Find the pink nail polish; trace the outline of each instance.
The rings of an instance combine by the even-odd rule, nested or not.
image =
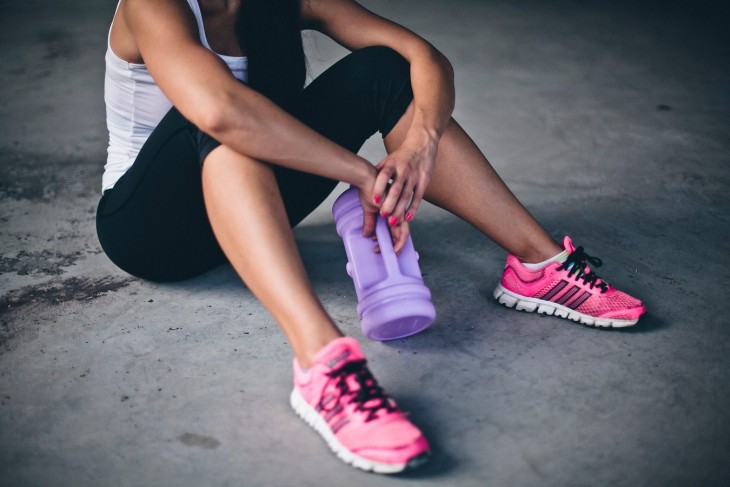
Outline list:
[[[373,197],[375,204],[379,203],[381,199],[380,196],[376,195]]]
[[[381,217],[386,218],[387,218],[387,213],[383,212],[380,213]]]
[[[391,217],[389,221],[389,224],[392,226],[396,224],[398,220],[397,217]]]
[[[411,221],[413,217],[412,213],[409,212],[405,217],[405,220],[409,222]]]

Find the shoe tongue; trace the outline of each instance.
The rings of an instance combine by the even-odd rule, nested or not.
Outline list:
[[[576,250],[575,249],[575,248],[570,237],[569,236],[565,236],[563,241],[563,245],[564,249],[570,253],[571,253]]]
[[[330,369],[336,369],[349,362],[356,360],[361,360],[365,358],[362,352],[359,344],[355,339],[348,337],[341,337],[329,343],[318,352],[314,359],[315,363],[323,364]]]

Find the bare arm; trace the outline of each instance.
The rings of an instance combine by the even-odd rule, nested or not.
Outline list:
[[[353,184],[361,188],[372,187],[376,170],[365,160],[323,137],[287,113],[265,97],[236,80],[222,61],[200,43],[195,19],[184,0],[127,0],[121,12],[144,61],[156,82],[175,107],[191,122],[223,144],[244,155],[271,163]]]
[[[381,208],[382,212],[397,217],[398,221],[409,220],[414,216],[432,174],[439,141],[447,125],[454,107],[454,89],[453,70],[448,60],[428,42],[402,26],[378,16],[367,10],[352,0],[309,0],[303,3],[303,17],[308,26],[329,36],[342,45],[352,50],[374,45],[388,46],[401,54],[410,64],[411,81],[414,97],[414,115],[406,137],[401,147],[378,164],[379,173],[373,193],[382,197],[389,179],[393,178],[393,183]]]

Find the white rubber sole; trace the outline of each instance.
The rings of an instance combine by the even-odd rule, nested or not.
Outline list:
[[[590,326],[610,328],[621,328],[631,326],[637,323],[638,319],[632,320],[626,320],[599,318],[584,314],[559,304],[552,302],[518,295],[504,288],[500,282],[493,293],[495,300],[507,307],[526,312],[536,312],[540,314],[551,315],[575,321]]]
[[[419,467],[426,462],[428,458],[428,454],[418,455],[407,462],[403,464],[391,464],[372,461],[357,455],[343,446],[332,432],[327,424],[319,413],[310,405],[303,398],[296,388],[292,392],[290,398],[291,405],[297,414],[310,426],[322,436],[332,451],[344,462],[365,471],[381,474],[394,474]]]

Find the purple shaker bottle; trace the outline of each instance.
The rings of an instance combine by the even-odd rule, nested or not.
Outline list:
[[[423,281],[418,264],[418,255],[415,251],[410,236],[400,255],[395,255],[389,229],[383,217],[378,217],[376,228],[377,243],[380,247],[380,254],[373,252],[376,242],[362,236],[363,213],[357,189],[353,187],[342,193],[332,206],[337,232],[343,240],[348,260],[346,268],[354,282],[359,303],[357,309],[363,331],[368,338],[383,341],[401,338],[415,334],[430,326],[435,319],[436,313],[431,300],[431,294]]]

